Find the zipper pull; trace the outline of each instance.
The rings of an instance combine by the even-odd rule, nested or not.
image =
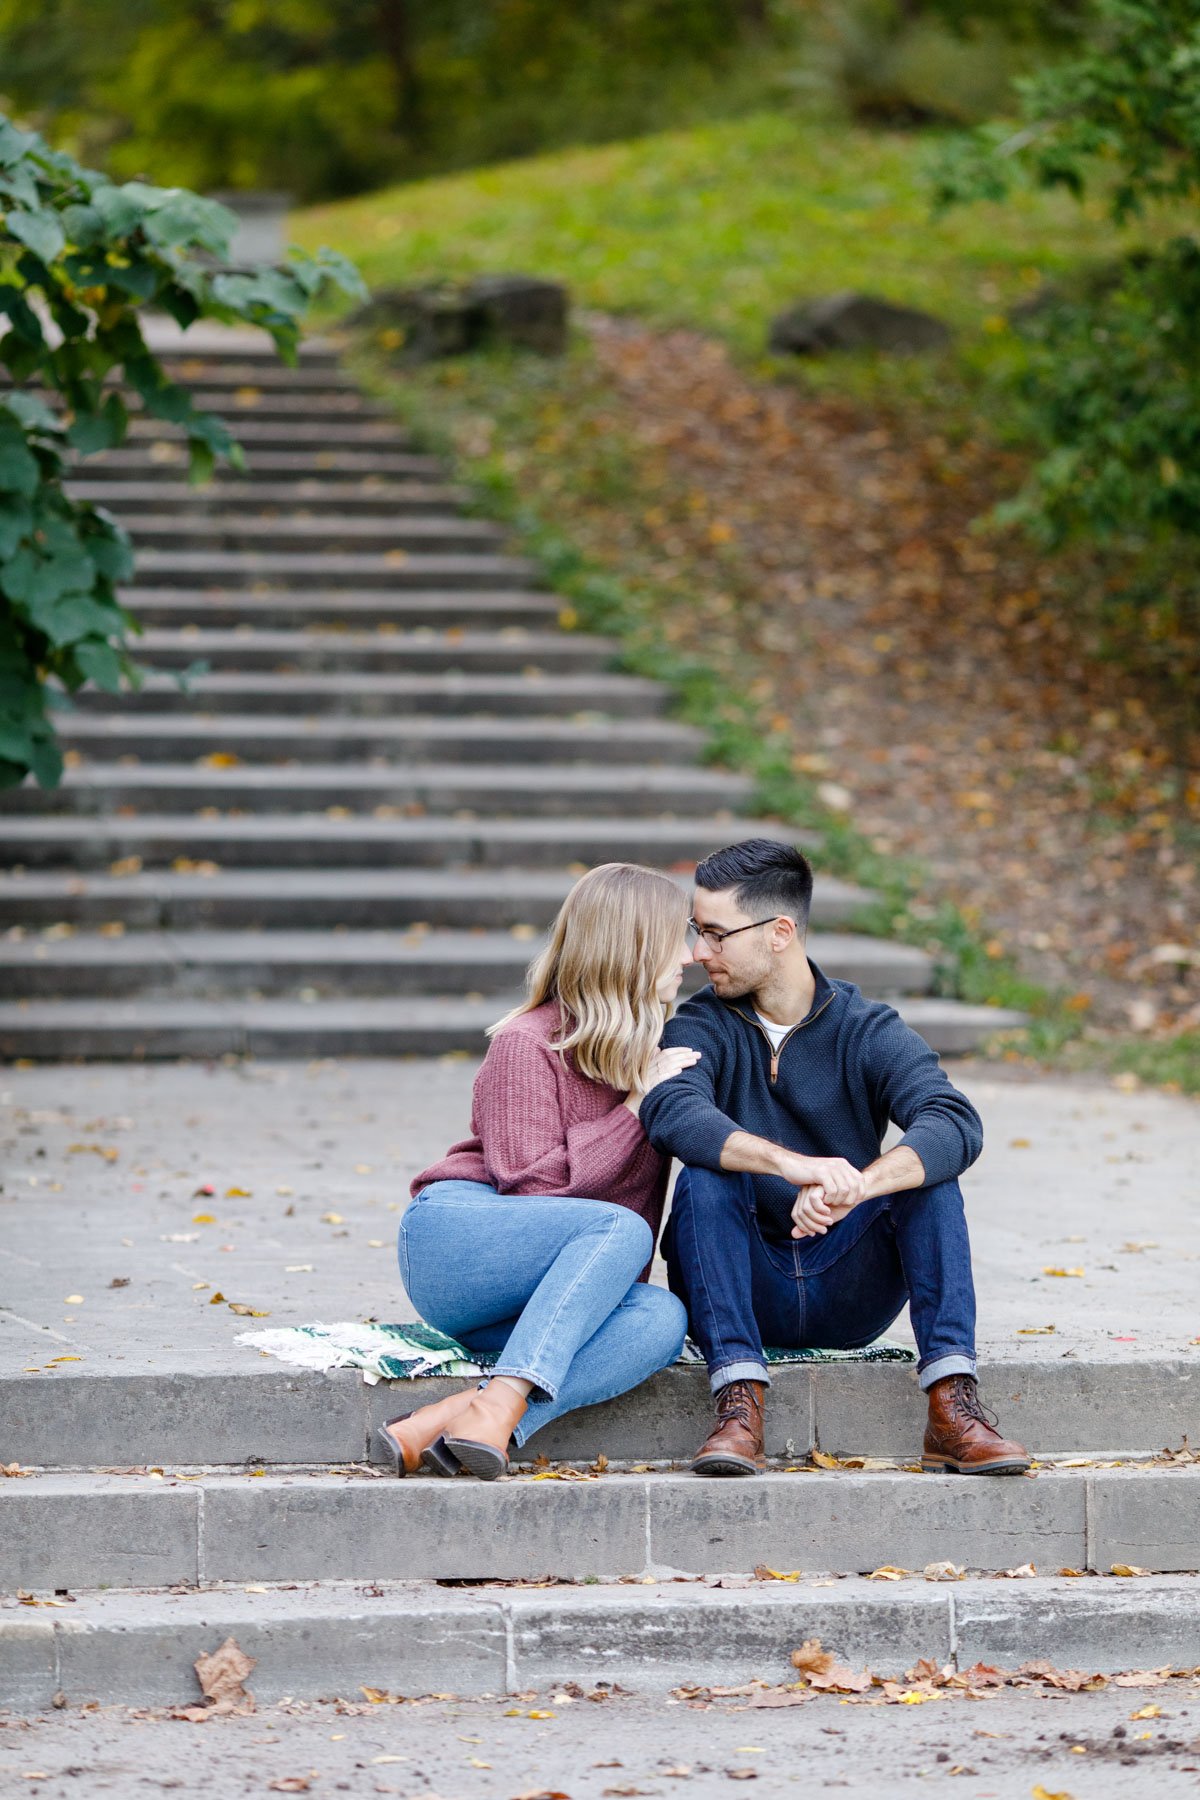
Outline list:
[[[777,1079],[779,1062],[779,1051],[772,1047],[770,1059],[769,1078],[770,1083],[775,1084]]]

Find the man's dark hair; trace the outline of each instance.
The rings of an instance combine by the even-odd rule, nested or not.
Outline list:
[[[800,849],[772,839],[750,839],[713,852],[698,865],[694,878],[697,886],[711,892],[732,890],[739,909],[757,915],[776,913],[795,917],[802,934],[807,928],[813,888],[813,870]]]

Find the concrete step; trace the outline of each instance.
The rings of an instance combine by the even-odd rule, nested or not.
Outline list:
[[[0,817],[0,860],[26,868],[96,870],[133,855],[150,865],[170,866],[179,858],[231,867],[307,869],[361,867],[414,868],[561,869],[613,860],[633,860],[668,869],[689,869],[730,837],[731,830],[804,843],[803,834],[785,832],[772,823],[716,818],[645,819],[634,816],[499,819],[406,817],[330,817],[327,813],[210,817],[146,813],[121,817],[55,814]]]
[[[93,763],[67,770],[60,788],[49,792],[31,784],[10,791],[6,802],[13,813],[109,813],[118,809],[221,808],[274,813],[328,808],[364,812],[383,806],[414,814],[446,814],[469,809],[474,813],[556,817],[568,812],[594,818],[618,809],[628,817],[666,815],[707,816],[720,807],[735,807],[748,798],[752,786],[746,778],[712,770],[565,765],[549,768],[517,764],[484,766],[418,763],[388,767],[329,765],[202,767],[164,763],[141,766]]]
[[[60,1061],[235,1056],[288,1059],[323,1057],[483,1054],[486,1028],[521,994],[515,987],[510,995],[479,1001],[455,997],[333,1001],[150,999],[35,1000],[0,1002],[0,1055],[18,1059]],[[950,1001],[900,998],[896,1008],[938,1053],[967,1053],[998,1032],[1025,1024],[1025,1015]]]
[[[419,994],[505,994],[521,987],[528,962],[543,946],[531,927],[523,924],[508,932],[478,928],[471,930],[194,930],[140,931],[117,937],[84,931],[69,937],[0,938],[0,989],[10,998],[179,995],[212,1000],[228,996],[297,998],[308,1002],[357,996],[379,998]],[[813,958],[831,978],[852,981],[872,997],[927,994],[932,978],[932,959],[916,948],[852,934],[817,933],[810,939]],[[698,965],[685,972],[687,990],[702,987],[707,979]]]
[[[163,1359],[145,1369],[95,1356],[45,1372],[22,1373],[33,1339],[9,1347],[0,1390],[4,1460],[44,1468],[218,1464],[236,1465],[384,1463],[373,1438],[375,1428],[397,1412],[443,1398],[463,1385],[448,1377],[369,1385],[351,1368],[322,1373],[289,1366],[232,1343],[222,1352]],[[1148,1457],[1184,1440],[1200,1441],[1200,1386],[1186,1357],[1141,1352],[1138,1361],[1047,1356],[1030,1340],[1020,1350],[982,1355],[981,1394],[1006,1429],[1040,1458],[1110,1460],[1117,1455]],[[915,1461],[920,1449],[927,1407],[912,1364],[850,1362],[776,1366],[766,1415],[766,1446],[769,1456],[793,1464],[817,1448],[834,1456]],[[711,1429],[712,1407],[706,1371],[699,1365],[674,1365],[626,1395],[554,1421],[531,1439],[518,1458],[529,1466],[537,1456],[587,1465],[601,1450],[614,1463],[686,1462]],[[320,1317],[322,1308],[296,1291],[288,1302],[293,1319]],[[323,1285],[319,1271],[307,1286],[315,1302]],[[46,1405],[47,1382],[53,1381],[53,1406]],[[278,1275],[264,1276],[270,1294]]]
[[[435,481],[445,473],[444,464],[435,457],[421,453],[392,450],[357,450],[315,446],[305,449],[256,448],[248,457],[248,469],[235,475],[223,466],[221,480],[236,480],[252,490],[259,482],[276,483],[282,478],[356,484],[365,479]],[[105,480],[177,483],[187,478],[188,456],[186,444],[165,439],[152,444],[137,441],[122,448],[96,453],[78,465],[92,482]]]
[[[0,1495],[0,1588],[70,1590],[240,1582],[621,1577],[655,1569],[700,1575],[765,1566],[778,1570],[866,1574],[883,1565],[917,1571],[946,1560],[976,1572],[999,1572],[1028,1564],[1046,1575],[1065,1567],[1106,1573],[1114,1563],[1164,1574],[1195,1571],[1200,1558],[1195,1522],[1200,1501],[1200,1469],[1042,1469],[1034,1476],[992,1480],[893,1472],[824,1471],[770,1472],[745,1481],[706,1481],[689,1473],[609,1473],[576,1483],[516,1475],[495,1483],[421,1476],[405,1480],[333,1470],[198,1471],[195,1477],[50,1472],[4,1482]]]
[[[63,873],[0,875],[0,929],[41,927],[64,923],[87,927],[118,921],[130,929],[260,929],[403,928],[419,923],[446,928],[548,926],[577,877],[566,872],[507,869],[485,871],[350,868],[215,870],[206,876],[165,870],[121,875]],[[821,928],[848,924],[873,898],[868,892],[823,876],[814,895],[813,922]],[[690,875],[676,878],[690,890]]]
[[[171,380],[182,382],[194,391],[194,384],[235,391],[251,387],[266,393],[275,392],[316,396],[350,393],[361,395],[362,389],[334,361],[302,359],[297,367],[291,368],[281,363],[266,360],[192,357],[172,357],[163,361]]]
[[[662,716],[669,700],[665,687],[652,681],[615,674],[558,675],[430,673],[382,675],[374,672],[283,674],[265,671],[256,673],[221,672],[192,677],[185,693],[169,675],[150,675],[138,690],[123,692],[118,699],[88,687],[73,698],[78,712],[171,715],[184,713],[337,716],[348,718],[392,718],[436,711],[453,718],[480,716],[521,719],[586,715],[610,719],[641,719]]]
[[[537,585],[539,571],[528,559],[480,551],[449,553],[397,550],[381,553],[274,551],[172,551],[149,548],[138,555],[138,577],[147,584],[191,588],[278,585],[327,589],[331,586],[409,588],[458,590],[516,588],[524,591]]]
[[[387,554],[402,550],[455,554],[498,547],[507,534],[494,523],[449,512],[382,519],[343,517],[312,517],[296,511],[265,519],[213,512],[194,517],[123,511],[120,522],[131,532],[140,555],[150,549],[173,551],[283,553],[309,550],[321,554],[349,552]]]
[[[515,625],[496,631],[471,631],[454,627],[430,627],[391,632],[342,629],[230,629],[193,625],[178,629],[150,628],[136,641],[135,652],[142,662],[158,669],[187,668],[199,659],[213,670],[252,671],[438,672],[444,671],[521,673],[533,668],[555,673],[602,672],[615,658],[616,646],[612,640],[576,633],[533,631]]]
[[[298,477],[291,482],[222,478],[197,487],[174,478],[169,470],[157,480],[98,479],[90,464],[88,477],[71,480],[67,487],[74,498],[112,508],[121,514],[141,510],[203,518],[210,513],[272,517],[281,512],[311,514],[314,518],[329,512],[344,516],[391,518],[396,514],[443,512],[466,505],[468,490],[450,484],[415,480],[407,483],[369,477],[334,480]]]
[[[563,603],[545,592],[483,591],[449,594],[444,590],[334,589],[329,591],[281,588],[266,591],[212,588],[152,587],[148,585],[127,587],[121,594],[122,603],[145,625],[181,629],[190,627],[288,629],[322,626],[328,629],[353,628],[490,630],[546,628],[557,624]]]
[[[65,746],[87,758],[132,755],[144,760],[185,761],[219,752],[250,762],[290,760],[324,763],[353,760],[464,762],[547,762],[555,765],[601,761],[607,764],[693,764],[704,744],[703,734],[691,728],[662,720],[612,722],[584,720],[453,719],[418,715],[388,719],[254,714],[192,715],[126,714],[118,708],[110,713],[66,714],[58,730]]]
[[[563,1685],[576,1682],[592,1695],[600,1682],[657,1695],[684,1684],[792,1683],[791,1650],[814,1637],[855,1669],[898,1678],[924,1657],[965,1671],[979,1662],[1012,1670],[1031,1658],[1102,1673],[1194,1663],[1197,1580],[1186,1574],[1129,1581],[1050,1578],[883,1583],[856,1578],[751,1583],[733,1590],[699,1580],[555,1587],[447,1589],[433,1582],[273,1585],[168,1593],[161,1589],[79,1593],[53,1612],[19,1607],[0,1615],[0,1654],[8,1706],[18,1715],[61,1705],[173,1706],[202,1700],[193,1664],[231,1636],[256,1663],[249,1685],[260,1705],[338,1697],[358,1701],[364,1688],[411,1699],[429,1694],[538,1696],[548,1712]],[[1135,1792],[1126,1777],[1118,1791]]]
[[[362,448],[372,446],[393,452],[411,449],[411,443],[393,419],[387,416],[356,418],[343,418],[335,415],[328,419],[264,420],[248,417],[228,421],[234,437],[250,451],[256,448],[282,450],[309,447],[325,450]],[[157,442],[182,444],[185,440],[184,428],[144,415],[133,415],[128,422],[127,442],[136,446]]]
[[[395,431],[400,429],[392,409],[367,397],[359,387],[343,379],[340,383],[317,390],[306,389],[292,390],[288,384],[240,383],[206,377],[187,383],[193,403],[198,410],[219,414],[237,434],[244,419],[259,421],[296,421],[310,424],[373,419],[390,422]],[[132,417],[144,416],[144,411],[135,397],[126,396]]]

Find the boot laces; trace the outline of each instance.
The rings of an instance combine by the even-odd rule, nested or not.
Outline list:
[[[998,1434],[998,1416],[984,1406],[979,1397],[977,1383],[968,1377],[961,1377],[957,1395],[960,1408],[969,1416]]]
[[[738,1380],[727,1384],[720,1390],[717,1397],[717,1410],[722,1424],[735,1422],[751,1432],[755,1425],[755,1402],[748,1381]]]

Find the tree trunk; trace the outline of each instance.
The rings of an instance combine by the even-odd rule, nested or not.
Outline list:
[[[377,21],[380,42],[391,67],[393,95],[393,116],[396,129],[412,143],[419,142],[422,132],[420,80],[414,56],[411,21],[407,0],[378,0]]]

